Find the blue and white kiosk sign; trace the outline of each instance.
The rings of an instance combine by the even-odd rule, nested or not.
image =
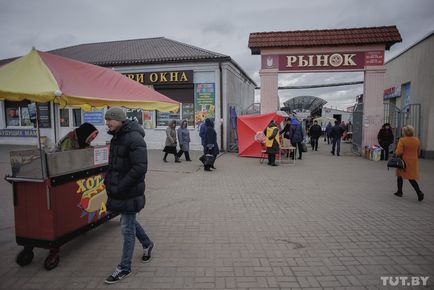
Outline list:
[[[90,123],[94,125],[104,125],[104,115],[103,110],[95,110],[91,112],[84,112],[83,115],[84,122]]]

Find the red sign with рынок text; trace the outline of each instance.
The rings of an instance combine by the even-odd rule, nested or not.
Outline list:
[[[262,55],[262,69],[273,69],[278,68],[279,71],[328,71],[337,70],[341,71],[350,70],[362,70],[366,66],[378,66],[384,64],[384,51],[372,51],[368,52],[351,52],[329,53],[303,54],[273,55]]]

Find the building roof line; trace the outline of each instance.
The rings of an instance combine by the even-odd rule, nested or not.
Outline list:
[[[387,61],[385,64],[389,64],[387,63],[391,62],[397,58],[411,49],[424,41],[434,35],[434,30],[432,30],[432,31],[423,37],[419,40],[413,43],[413,44],[406,48],[395,56]]]

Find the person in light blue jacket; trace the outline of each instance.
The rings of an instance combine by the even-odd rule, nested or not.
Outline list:
[[[186,160],[187,161],[191,161],[190,157],[189,152],[190,134],[188,129],[187,128],[188,123],[187,120],[183,120],[180,127],[177,130],[177,135],[180,148],[179,153],[178,151],[177,155],[179,159],[184,153]]]

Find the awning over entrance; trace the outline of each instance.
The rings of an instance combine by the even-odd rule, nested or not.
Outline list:
[[[313,113],[317,111],[323,107],[327,102],[327,101],[318,97],[312,96],[298,96],[284,102],[284,106],[283,110],[287,112],[293,112],[294,110],[305,111],[307,110]]]

